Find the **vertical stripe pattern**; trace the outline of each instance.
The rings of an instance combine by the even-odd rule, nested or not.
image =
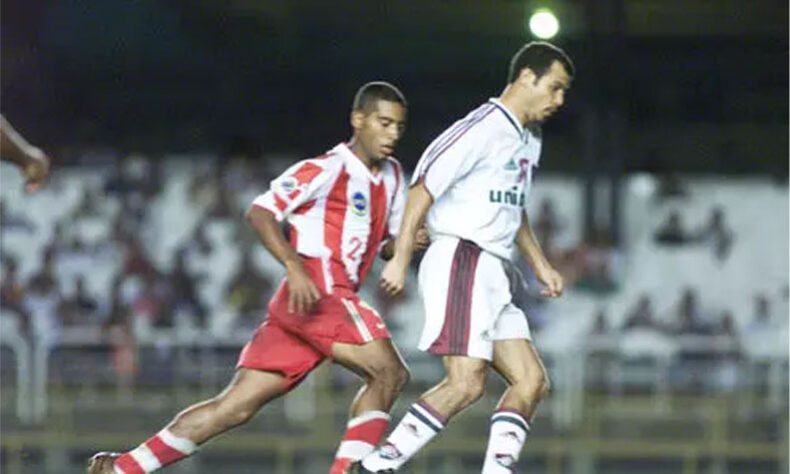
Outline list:
[[[439,336],[429,348],[429,352],[441,354],[466,354],[468,350],[469,335],[471,319],[472,296],[474,285],[474,278],[481,249],[473,242],[461,239],[458,243],[453,258],[445,308],[444,324]]]
[[[362,338],[365,342],[369,342],[373,340],[373,338],[363,319],[361,315],[357,309],[351,301],[345,298],[341,298],[342,303],[346,308],[350,316],[354,322]]]
[[[387,217],[387,193],[383,179],[382,182],[377,185],[371,182],[369,191],[370,199],[369,211],[370,217],[370,233],[365,243],[366,247],[361,260],[357,276],[357,287],[363,282],[373,264],[380,243],[385,234]]]
[[[332,187],[327,199],[325,213],[325,225],[324,234],[325,244],[331,255],[327,263],[329,267],[325,273],[329,277],[326,281],[327,286],[326,290],[330,294],[334,285],[346,283],[348,279],[342,258],[342,243],[345,218],[348,206],[347,187],[350,176],[344,166]]]

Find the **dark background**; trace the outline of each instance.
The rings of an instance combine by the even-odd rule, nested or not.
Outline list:
[[[538,3],[501,0],[486,2],[423,1],[419,2],[287,1],[175,1],[3,0],[2,5],[2,112],[32,141],[52,151],[60,163],[74,161],[84,147],[106,146],[122,151],[167,152],[204,150],[225,153],[245,152],[255,156],[284,151],[306,156],[318,154],[349,135],[347,116],[352,95],[362,83],[383,78],[401,87],[410,102],[410,124],[399,154],[409,169],[430,140],[451,122],[503,88],[510,56],[529,38],[524,19]],[[574,172],[600,167],[622,171],[657,171],[788,174],[788,18],[786,1],[570,0],[540,3],[554,7],[563,28],[554,41],[565,48],[577,64],[578,74],[564,111],[547,125],[544,170]]]

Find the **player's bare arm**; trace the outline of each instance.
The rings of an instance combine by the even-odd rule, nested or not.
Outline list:
[[[425,251],[431,243],[428,231],[424,224],[418,230],[415,238],[414,249],[416,251]],[[382,247],[380,253],[381,258],[386,261],[390,260],[394,254],[395,250],[395,239],[388,239]]]
[[[536,276],[546,287],[541,293],[545,296],[554,297],[560,297],[564,289],[564,284],[563,277],[551,266],[541,248],[539,243],[530,226],[528,216],[526,212],[522,212],[522,220],[516,238],[516,242],[520,252],[528,261],[533,268]]]
[[[289,293],[288,306],[289,312],[307,313],[317,303],[321,296],[320,292],[305,270],[297,253],[283,235],[280,225],[270,211],[253,205],[247,213],[246,218],[249,223],[256,232],[263,244],[271,254],[281,262],[286,269],[286,275]]]
[[[422,237],[417,236],[426,215],[433,201],[431,195],[422,183],[418,183],[409,190],[403,218],[398,236],[394,245],[394,255],[387,263],[382,271],[381,278],[381,285],[390,295],[395,295],[401,292],[404,286],[409,263],[413,253],[420,242],[427,245],[427,232],[423,229]]]
[[[1,114],[0,117],[0,154],[3,160],[11,162],[17,165],[21,170],[26,179],[25,188],[27,192],[35,192],[41,187],[49,172],[49,160],[42,150],[28,143],[10,124]]]

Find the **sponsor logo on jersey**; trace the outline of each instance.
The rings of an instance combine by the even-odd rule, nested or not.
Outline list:
[[[384,459],[391,460],[397,459],[401,457],[402,453],[391,443],[387,442],[381,448],[379,452],[379,456]]]
[[[514,188],[504,191],[500,190],[489,190],[489,202],[494,203],[524,207],[525,197],[524,193],[520,193]]]
[[[515,171],[519,170],[519,167],[513,159],[511,158],[506,164],[504,167],[505,170],[510,171]]]
[[[285,178],[280,181],[280,188],[285,194],[289,194],[295,190],[298,184],[298,179],[292,176],[290,176]]]
[[[364,195],[360,192],[355,192],[352,197],[352,209],[354,213],[360,216],[364,216],[367,212],[367,201]]]

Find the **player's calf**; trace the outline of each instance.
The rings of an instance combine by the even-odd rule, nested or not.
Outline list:
[[[407,383],[410,377],[410,373],[406,367],[399,363],[393,363],[388,365],[376,366],[368,369],[368,373],[366,380],[367,390],[374,391],[380,394],[382,399],[381,402],[382,407],[388,410]]]

